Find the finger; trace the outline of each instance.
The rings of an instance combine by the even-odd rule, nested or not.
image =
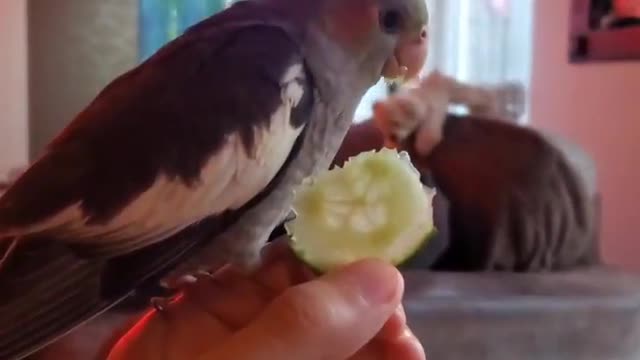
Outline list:
[[[419,341],[413,336],[411,332],[405,329],[404,335],[397,338],[393,341],[387,340],[379,340],[377,339],[368,344],[349,360],[379,360],[426,360],[426,355],[424,349]]]
[[[195,284],[185,290],[185,297],[212,317],[219,320],[231,330],[235,330],[245,326],[267,305],[271,298],[268,290],[234,267],[228,267],[210,277],[203,277]]]
[[[148,311],[131,329],[127,331],[126,335],[120,338],[112,348],[107,356],[107,360],[124,360],[140,358],[140,359],[149,358],[160,358],[166,349],[162,346],[156,346],[166,338],[169,332],[169,326],[163,319],[159,318],[157,313],[153,311]]]
[[[434,147],[441,142],[443,135],[443,127],[447,115],[446,108],[442,108],[437,104],[430,110],[432,110],[428,116],[428,120],[424,121],[418,129],[417,128],[414,147],[419,155],[425,156],[429,155]]]
[[[381,331],[377,334],[376,338],[382,340],[394,340],[403,335],[407,327],[406,322],[406,316],[403,307],[399,306],[391,317],[387,321]]]
[[[212,318],[207,316],[203,309],[188,301],[186,295],[182,295],[163,312],[157,313],[157,317],[163,319],[168,329],[165,338],[158,339],[150,343],[160,348],[164,348],[162,358],[171,359],[192,358],[225,341],[232,333],[228,326],[218,318]],[[134,357],[136,358],[145,359],[150,357],[144,356]],[[200,336],[200,334],[208,334],[205,336]]]
[[[384,351],[385,355],[385,360],[393,360],[397,359],[410,360],[426,360],[426,353],[421,343],[409,329],[406,328],[402,335],[397,338],[393,341],[386,342]]]
[[[385,101],[376,102],[373,107],[373,111],[375,123],[385,139],[385,141],[394,144],[399,144],[410,134],[412,125],[408,124],[405,124],[405,119],[398,114],[398,110],[397,99],[394,97]]]
[[[373,120],[377,127],[381,132],[386,141],[388,140],[392,142],[396,143],[400,141],[400,139],[396,138],[394,132],[395,126],[391,123],[390,115],[388,109],[388,105],[382,102],[376,102],[373,106]]]
[[[326,275],[315,280],[289,289],[268,306],[256,321],[233,336],[224,348],[220,348],[217,353],[212,353],[202,359],[229,358],[256,359],[344,359],[350,357],[376,336],[400,303],[403,290],[403,282],[400,274],[394,267],[376,260],[359,262],[334,273]],[[259,352],[247,350],[260,348]]]
[[[258,271],[254,275],[254,279],[259,283],[271,290],[274,297],[280,294],[288,288],[308,281],[316,277],[311,269],[298,259],[287,244],[272,244],[269,248],[265,248],[264,263]]]
[[[404,124],[410,128],[407,129],[412,131],[424,120],[428,106],[428,103],[419,89],[411,89],[406,93],[396,99],[399,113],[398,116],[405,119]]]
[[[196,307],[185,301],[184,297],[180,296],[169,304],[163,312],[150,311],[145,315],[114,344],[107,357],[108,360],[148,359],[161,358],[166,359],[193,358],[216,344],[215,340],[222,341],[229,336],[230,332],[225,325],[218,321],[213,320]],[[207,333],[206,337],[197,335]]]
[[[380,341],[372,341],[364,347],[358,351],[355,355],[349,358],[349,360],[387,360],[387,355],[388,353],[387,348],[387,344]],[[405,360],[404,358],[397,357],[394,359],[400,359]],[[406,360],[412,360],[411,358]]]
[[[260,252],[261,262],[263,266],[271,263],[279,261],[283,258],[290,256],[292,251],[286,239],[278,239],[265,245]]]

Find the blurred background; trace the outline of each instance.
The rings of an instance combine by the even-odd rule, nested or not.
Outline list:
[[[640,171],[633,156],[639,151],[638,136],[640,132],[640,65],[636,62],[625,62],[573,65],[567,61],[571,0],[426,0],[431,12],[430,37],[430,56],[425,72],[437,69],[462,81],[474,84],[493,84],[508,81],[519,81],[526,89],[526,110],[519,123],[555,132],[584,146],[598,164],[600,184],[604,196],[603,249],[608,262],[640,270],[636,224],[638,218],[636,204],[640,197]],[[228,6],[233,1],[211,0],[0,0],[0,179],[12,169],[23,166],[39,155],[49,141],[109,82],[147,57],[191,24]],[[355,122],[368,118],[372,102],[388,94],[382,81],[364,97],[356,115]]]
[[[28,52],[29,102],[29,155],[36,156],[51,138],[113,78],[151,55],[168,41],[179,35],[189,26],[230,5],[233,0],[56,0],[54,4],[47,1],[4,0],[3,19],[14,22],[17,30],[20,26],[18,19],[26,17],[28,49],[20,49],[24,44],[15,30],[8,29],[4,36],[17,47],[13,51]],[[529,83],[531,66],[532,28],[532,0],[520,0],[512,2],[504,0],[427,0],[432,16],[431,54],[426,71],[435,68],[466,81],[490,83],[507,79]],[[382,80],[363,100],[357,114],[357,122],[369,116],[372,102],[387,94]],[[10,17],[10,10],[16,13]]]

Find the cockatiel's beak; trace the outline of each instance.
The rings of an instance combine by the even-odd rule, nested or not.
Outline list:
[[[397,81],[404,83],[417,77],[420,73],[425,64],[428,51],[428,33],[425,26],[420,32],[407,34],[401,38],[391,57],[386,62],[383,67],[382,76],[388,81]]]

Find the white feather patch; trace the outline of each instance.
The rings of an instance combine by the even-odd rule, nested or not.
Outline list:
[[[282,105],[272,114],[269,126],[255,130],[253,154],[247,154],[241,138],[237,132],[228,136],[223,147],[210,158],[202,170],[200,180],[195,186],[189,187],[180,181],[170,179],[163,175],[158,177],[152,186],[142,193],[106,225],[89,225],[79,203],[69,206],[46,220],[26,228],[10,231],[9,236],[23,236],[28,234],[53,232],[64,240],[106,243],[115,239],[135,239],[136,247],[144,246],[161,240],[204,218],[241,207],[264,189],[275,176],[285,161],[303,128],[294,129],[289,121],[292,108],[298,105],[304,93],[303,85],[296,81],[305,79],[303,65],[295,64],[286,71],[282,79]]]

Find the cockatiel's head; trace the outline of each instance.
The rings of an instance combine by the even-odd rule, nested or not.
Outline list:
[[[325,35],[327,39],[338,46],[350,58],[355,60],[360,71],[377,81],[381,76],[390,79],[399,79],[408,80],[417,76],[424,65],[427,56],[428,20],[429,16],[425,0],[271,0],[296,8],[298,14],[302,14],[311,19],[311,23]]]
[[[417,76],[424,65],[427,56],[428,20],[428,13],[425,0],[327,0],[326,14],[327,28],[333,39],[350,51],[352,51],[354,56],[362,58],[365,67],[377,68],[382,76],[389,79],[402,78],[409,79]]]

